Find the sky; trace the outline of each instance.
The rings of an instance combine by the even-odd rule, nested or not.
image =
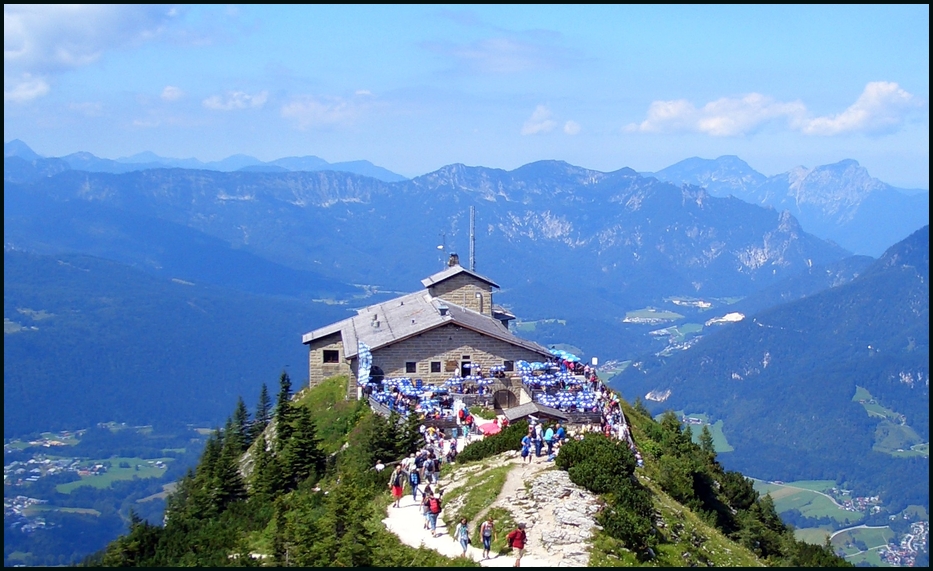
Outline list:
[[[331,162],[366,160],[410,178],[456,163],[510,170],[533,161],[553,159],[604,172],[625,168],[653,172],[687,158],[737,155],[766,176],[855,158],[875,177],[901,188],[929,188],[929,6],[610,6],[410,5],[394,6],[4,5],[4,142],[20,138],[42,156],[61,156],[82,150],[111,159],[151,150],[161,156],[211,161],[243,153],[267,162],[281,157],[314,155]]]

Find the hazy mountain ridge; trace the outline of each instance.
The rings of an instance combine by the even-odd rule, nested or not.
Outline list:
[[[371,178],[338,172],[288,173],[219,172],[172,169],[149,170],[118,175],[72,171],[38,181],[22,192],[37,192],[61,200],[92,201],[185,225],[281,264],[304,270],[314,270],[339,281],[366,281],[394,289],[407,288],[431,272],[442,232],[452,245],[467,241],[469,205],[477,206],[478,218],[477,241],[483,274],[532,276],[549,266],[573,269],[582,283],[615,292],[608,300],[630,298],[629,303],[641,303],[659,296],[658,285],[641,284],[632,274],[642,272],[659,277],[665,294],[702,293],[710,295],[743,295],[810,266],[844,258],[847,252],[803,232],[794,218],[735,199],[714,198],[700,188],[682,188],[639,176],[629,169],[604,174],[557,162],[544,161],[511,171],[454,165],[409,182],[384,183]]]
[[[150,151],[115,159],[100,158],[88,152],[80,151],[59,158],[76,170],[117,174],[143,170],[163,168],[178,168],[230,172],[245,169],[261,169],[265,167],[275,170],[298,171],[311,171],[328,170],[354,173],[389,182],[403,181],[407,178],[365,160],[347,161],[332,163],[312,155],[301,157],[287,157],[265,162],[249,155],[237,154],[218,161],[203,162],[195,158],[183,159],[162,157]],[[30,161],[42,158],[22,141],[15,139],[4,145],[4,157],[16,156]]]
[[[687,159],[655,173],[643,173],[676,184],[690,184],[705,187],[715,196],[733,195],[753,203],[791,212],[807,230],[823,238],[834,240],[846,248],[857,253],[878,256],[893,243],[902,239],[918,228],[929,223],[929,192],[896,188],[870,176],[867,170],[854,160],[846,159],[834,164],[818,166],[814,168],[798,167],[787,172],[769,177],[755,171],[745,162],[734,156],[723,156],[713,160],[695,158]]]

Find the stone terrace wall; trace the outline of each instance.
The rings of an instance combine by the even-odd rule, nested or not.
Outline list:
[[[524,348],[466,329],[454,324],[448,324],[380,349],[373,350],[373,365],[381,367],[387,377],[403,377],[420,378],[431,384],[439,384],[458,373],[463,355],[470,355],[469,362],[479,363],[487,373],[493,365],[501,365],[507,360],[536,360],[540,358],[539,354]],[[441,363],[441,373],[431,373],[430,365],[432,361]],[[412,373],[406,372],[406,362],[416,362],[416,371]]]

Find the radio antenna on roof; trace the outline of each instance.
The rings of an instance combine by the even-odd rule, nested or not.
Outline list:
[[[475,271],[475,206],[470,206],[470,242],[469,265],[471,271]]]

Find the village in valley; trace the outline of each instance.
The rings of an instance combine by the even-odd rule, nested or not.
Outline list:
[[[157,481],[165,477],[181,449],[165,452],[167,456],[159,458],[142,458],[143,453],[135,457],[116,456],[118,452],[126,453],[126,448],[98,452],[98,457],[94,458],[77,454],[75,447],[87,433],[87,429],[72,431],[48,432],[29,440],[9,440],[4,443],[4,528],[27,534],[56,527],[49,515],[54,512],[100,516],[100,512],[90,505],[84,506],[81,502],[69,501],[62,505],[57,499],[70,494],[76,489],[87,486],[100,490],[111,489],[111,484],[122,481]],[[126,433],[127,437],[143,437],[150,434],[152,428],[147,426],[132,427],[122,423],[111,422],[98,424],[95,429]]]

